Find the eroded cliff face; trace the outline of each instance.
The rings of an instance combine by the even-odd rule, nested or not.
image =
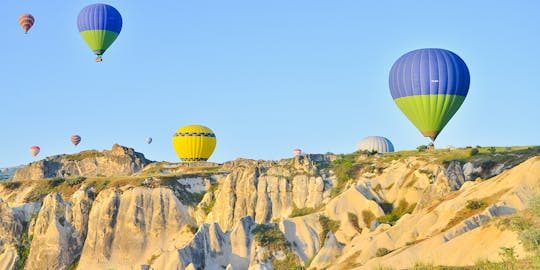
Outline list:
[[[321,155],[306,155],[293,159],[283,160],[279,162],[267,161],[239,160],[223,164],[224,170],[230,170],[230,174],[219,180],[219,186],[213,194],[214,199],[209,201],[202,200],[207,205],[211,203],[213,207],[204,220],[205,223],[217,223],[226,230],[230,229],[244,216],[251,216],[256,223],[267,223],[273,221],[278,221],[289,216],[294,209],[305,208],[317,208],[330,199],[330,190],[335,184],[335,179],[328,170],[319,168],[325,162],[329,162],[328,157]]]
[[[174,250],[187,242],[185,225],[194,225],[194,221],[188,213],[188,208],[182,204],[170,189],[165,188],[127,187],[125,190],[113,189],[104,190],[99,194],[94,202],[89,216],[88,231],[79,264],[79,269],[129,269],[150,263],[156,252],[160,253],[164,250]]]
[[[85,151],[72,155],[60,155],[48,157],[40,161],[34,162],[25,167],[18,169],[13,176],[13,181],[28,180],[34,180],[47,178],[77,176],[86,176],[84,177],[98,176],[132,175],[142,170],[143,167],[150,162],[145,158],[143,154],[135,152],[132,148],[125,147],[115,144],[110,151],[106,150],[102,152],[94,151],[96,150]]]
[[[17,243],[24,231],[24,226],[22,218],[6,203],[0,199],[0,269],[14,269],[17,262],[20,258],[17,252],[16,247]]]
[[[31,238],[33,238],[28,259],[26,266],[27,269],[68,269],[71,264],[81,255],[81,251],[85,242],[90,210],[94,197],[94,193],[92,188],[82,188],[73,194],[71,201],[65,202],[58,193],[53,193],[45,197],[40,212],[29,230]]]
[[[371,269],[379,265],[407,267],[418,261],[418,253],[436,264],[455,265],[469,265],[479,258],[497,259],[500,246],[515,246],[517,255],[525,254],[516,234],[509,230],[503,231],[489,224],[489,220],[523,210],[529,199],[540,192],[540,158],[535,157],[486,181],[468,181],[462,164],[457,162],[444,165],[413,157],[389,161],[372,171],[361,170],[345,183],[339,183],[330,163],[331,156],[317,155],[303,155],[298,158],[275,161],[237,160],[225,163],[218,172],[192,173],[183,175],[151,176],[138,185],[128,184],[114,185],[101,190],[95,184],[85,182],[72,187],[76,192],[66,195],[52,192],[37,202],[26,203],[22,198],[40,186],[31,181],[17,188],[0,187],[0,247],[0,269],[15,269],[24,257],[24,247],[29,248],[24,269],[66,269],[78,262],[77,269],[285,269],[293,264],[319,269]],[[471,199],[485,201],[485,209],[464,218],[462,213]],[[384,221],[389,207],[402,208],[408,211],[396,221]],[[463,253],[463,246],[479,247],[473,252]],[[382,248],[392,251],[385,256],[378,256],[377,251]],[[166,165],[175,170],[194,169]],[[441,256],[439,250],[456,256]]]

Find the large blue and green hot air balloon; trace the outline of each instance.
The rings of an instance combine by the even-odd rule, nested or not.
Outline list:
[[[425,137],[430,137],[433,142],[445,126],[460,107],[467,95],[470,83],[470,75],[466,64],[459,56],[449,50],[428,48],[416,50],[406,53],[395,62],[390,71],[389,82],[390,92],[395,102],[400,109]]]
[[[93,4],[83,8],[79,14],[77,22],[79,31],[81,35],[93,52],[97,55],[96,62],[100,62],[103,54],[111,45],[115,41],[122,29],[122,18],[119,12],[112,6],[105,4]]]

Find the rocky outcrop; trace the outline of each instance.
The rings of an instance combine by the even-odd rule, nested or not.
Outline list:
[[[131,175],[140,171],[150,161],[145,158],[143,154],[135,152],[132,148],[125,147],[115,144],[110,151],[106,150],[99,152],[94,150],[86,151],[71,155],[59,155],[48,157],[40,161],[34,162],[23,168],[18,169],[13,176],[13,180],[17,181],[22,180],[33,180],[58,177],[83,176],[100,176]]]
[[[283,160],[279,162],[246,160],[237,160],[223,164],[223,169],[231,171],[227,176],[219,180],[219,186],[212,198],[202,199],[212,200],[213,207],[204,221],[208,223],[216,222],[227,231],[244,216],[250,216],[258,223],[266,223],[283,219],[289,216],[292,211],[297,208],[317,208],[330,198],[330,190],[334,185],[335,180],[332,176],[323,170],[318,169],[317,164],[323,161],[324,155],[314,155],[315,158],[322,159],[316,163],[309,154],[293,159]]]
[[[498,254],[501,247],[510,247],[514,246],[517,256],[526,256],[515,232],[508,230],[501,230],[494,226],[485,226],[486,222],[494,217],[511,214],[524,209],[529,199],[540,192],[540,158],[536,157],[531,159],[512,169],[486,181],[465,185],[458,191],[449,194],[427,209],[422,209],[412,214],[405,215],[393,226],[388,226],[369,233],[362,233],[347,243],[343,250],[344,254],[337,260],[335,265],[339,265],[345,262],[362,266],[353,269],[372,269],[380,265],[398,267],[410,267],[420,259],[436,264],[447,265],[471,265],[479,258],[486,258],[497,262],[501,259]],[[460,213],[467,213],[467,202],[472,200],[485,202],[485,209],[473,215],[464,217]],[[392,252],[386,256],[380,258],[375,256],[378,248],[385,248]],[[331,267],[328,269],[341,269],[338,267]],[[469,247],[464,250],[463,246]]]
[[[255,227],[255,223],[251,217],[247,216],[242,218],[233,229],[230,235],[231,250],[230,267],[233,269],[247,269],[249,265],[251,256],[251,252],[252,240],[251,230]]]
[[[463,184],[465,181],[465,176],[462,169],[461,164],[459,161],[451,161],[445,171],[445,174],[448,179],[448,183],[452,191],[458,190]]]
[[[27,269],[68,269],[73,262],[80,256],[86,236],[89,213],[94,197],[94,191],[90,188],[84,188],[74,193],[70,202],[64,202],[62,198],[59,194],[55,193],[50,194],[43,199],[43,204],[33,227],[31,236],[33,238],[27,263]]]
[[[283,231],[286,238],[292,245],[292,249],[299,257],[303,262],[307,262],[311,258],[318,252],[324,239],[319,238],[323,230],[323,229],[319,221],[320,214],[317,213],[304,216],[291,218],[281,221],[279,225],[281,231]]]
[[[337,258],[342,254],[343,244],[339,243],[334,234],[330,231],[327,235],[325,239],[324,246],[319,252],[313,259],[309,267],[313,267],[317,269],[323,269],[329,265]]]
[[[16,249],[16,246],[21,236],[24,232],[24,223],[21,219],[17,212],[10,208],[8,204],[4,202],[0,198],[0,269],[15,269],[16,262],[20,259]]]
[[[156,252],[163,250],[173,250],[186,242],[184,226],[194,223],[189,214],[187,207],[183,205],[169,188],[124,187],[125,190],[115,189],[108,189],[100,192],[93,204],[89,217],[87,236],[79,263],[79,269],[128,269],[137,268],[151,263],[151,258],[156,256]]]

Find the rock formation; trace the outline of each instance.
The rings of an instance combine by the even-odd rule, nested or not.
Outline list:
[[[309,269],[373,269],[380,265],[407,268],[420,261],[444,265],[471,265],[481,257],[500,262],[499,252],[501,247],[513,247],[516,254],[522,258],[527,254],[516,232],[495,227],[495,220],[524,211],[529,200],[540,193],[540,157],[531,157],[524,162],[504,161],[487,166],[480,172],[482,161],[436,163],[429,159],[413,156],[391,159],[384,156],[358,157],[361,165],[347,182],[339,182],[330,161],[340,157],[321,155],[304,155],[279,161],[260,161],[240,159],[219,165],[209,163],[206,171],[203,163],[193,167],[170,165],[163,166],[178,173],[172,174],[135,175],[136,181],[102,187],[93,178],[74,185],[50,186],[43,180],[0,183],[0,269],[13,270],[24,264],[25,269],[68,269],[76,264],[78,269],[143,269],[150,270],[173,269],[270,269],[279,270],[299,266]],[[112,150],[79,159],[79,165],[88,160],[118,173],[131,175],[147,162],[144,157],[126,148],[115,146]],[[33,164],[19,172],[20,179],[42,178],[54,170],[45,163],[59,157],[64,172],[73,166],[66,156],[57,156],[37,163],[50,169],[33,172]],[[49,188],[47,196],[29,196],[41,192],[43,188]],[[497,175],[481,181],[470,181],[491,174]],[[192,173],[198,167],[202,173]],[[477,202],[472,209],[469,202]],[[38,198],[29,203],[27,198]],[[472,179],[471,172],[479,174]]]
[[[106,150],[99,152],[94,150],[86,151],[71,155],[59,155],[48,157],[40,161],[34,162],[23,168],[18,169],[13,176],[13,181],[28,180],[33,180],[58,177],[83,176],[87,177],[92,176],[102,176],[131,175],[142,170],[143,167],[150,162],[145,158],[143,154],[135,152],[132,148],[125,147],[115,144],[110,151]]]

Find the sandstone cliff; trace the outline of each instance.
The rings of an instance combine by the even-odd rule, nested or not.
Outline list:
[[[145,158],[143,154],[135,152],[132,148],[125,147],[115,144],[110,151],[106,150],[99,152],[94,150],[86,151],[71,155],[60,155],[48,157],[40,161],[34,162],[25,167],[18,169],[13,176],[13,181],[26,180],[33,180],[58,177],[83,176],[87,177],[94,176],[131,175],[140,171],[149,161]]]

